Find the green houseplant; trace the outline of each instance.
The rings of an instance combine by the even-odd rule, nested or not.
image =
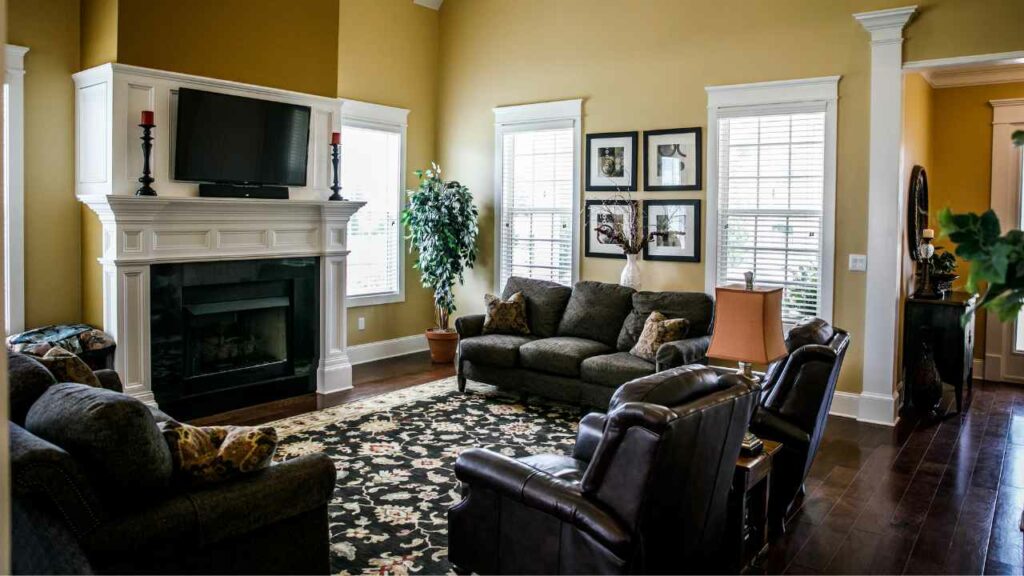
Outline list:
[[[434,162],[431,169],[414,171],[419,179],[419,189],[408,192],[407,208],[402,212],[401,220],[410,241],[410,251],[415,249],[418,253],[414,268],[420,271],[422,285],[433,290],[435,317],[435,326],[426,332],[433,362],[450,362],[454,359],[458,338],[457,334],[450,326],[451,315],[456,309],[453,290],[456,281],[462,283],[465,269],[473,267],[477,256],[477,211],[468,188],[456,181],[442,181],[440,167]]]

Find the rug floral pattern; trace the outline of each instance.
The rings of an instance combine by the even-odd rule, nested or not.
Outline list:
[[[333,459],[339,475],[334,495],[329,507],[333,572],[343,574],[438,574],[452,571],[447,559],[447,509],[461,499],[453,464],[461,451],[471,447],[484,447],[516,458],[536,453],[571,453],[578,423],[583,412],[577,408],[530,399],[526,404],[491,387],[471,383],[466,395],[456,391],[454,377],[354,403],[273,423],[282,437],[276,458],[285,459],[313,452],[323,452]]]

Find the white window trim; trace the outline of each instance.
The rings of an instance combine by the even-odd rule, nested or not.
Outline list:
[[[393,132],[401,135],[401,153],[398,189],[399,193],[399,214],[404,209],[406,190],[405,184],[407,151],[407,119],[410,110],[349,99],[341,99],[341,125]],[[405,250],[403,229],[399,224],[393,232],[397,235],[398,261],[398,288],[396,292],[358,296],[347,296],[346,301],[346,308],[351,308],[405,302]],[[344,162],[344,146],[341,153]]]
[[[5,82],[8,86],[8,108],[10,115],[6,128],[10,143],[8,173],[9,189],[6,194],[8,205],[4,207],[6,238],[9,243],[6,248],[5,259],[6,292],[5,327],[8,334],[24,331],[24,116],[24,57],[30,48],[7,44],[5,48]]]
[[[574,148],[573,165],[572,232],[572,248],[571,281],[574,285],[579,279],[580,256],[579,251],[580,210],[580,176],[582,152],[582,99],[565,100],[494,108],[495,122],[494,185],[495,198],[494,209],[494,262],[494,284],[497,290],[501,290],[501,265],[502,197],[503,135],[508,131],[517,131],[525,129],[542,129],[548,124],[571,122],[573,129],[573,144]]]
[[[706,87],[708,98],[708,151],[706,229],[706,262],[705,291],[713,297],[716,285],[718,257],[718,149],[719,117],[728,115],[735,110],[756,111],[758,107],[770,107],[813,102],[824,102],[826,107],[825,129],[823,218],[821,272],[821,284],[819,302],[821,318],[832,324],[834,304],[836,157],[838,82],[842,76],[829,76],[816,78]]]

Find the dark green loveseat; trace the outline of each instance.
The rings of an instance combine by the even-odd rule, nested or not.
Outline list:
[[[587,281],[579,282],[572,288],[548,281],[511,277],[501,295],[506,299],[516,292],[522,292],[527,302],[527,317],[531,332],[529,336],[483,334],[484,315],[466,315],[455,320],[460,339],[457,368],[459,390],[465,390],[466,381],[470,380],[577,404],[605,408],[616,388],[630,380],[681,365],[705,362],[713,311],[713,300],[704,293],[682,292],[637,292],[621,285]],[[671,318],[686,318],[690,325],[686,339],[664,344],[659,348],[655,362],[649,362],[628,353],[640,335],[648,315],[656,310]]]

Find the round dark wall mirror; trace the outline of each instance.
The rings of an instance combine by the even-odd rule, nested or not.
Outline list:
[[[928,226],[928,188],[926,170],[922,167],[916,164],[912,170],[910,181],[907,218],[907,236],[911,258],[916,262],[923,260],[918,252],[918,248],[922,240],[922,233]]]

